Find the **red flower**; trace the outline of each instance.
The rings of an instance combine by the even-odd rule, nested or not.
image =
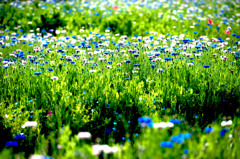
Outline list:
[[[220,24],[216,23],[216,27],[217,26]]]
[[[114,11],[115,10],[118,10],[118,7],[117,6],[113,6]]]
[[[208,19],[208,24],[212,25],[213,23],[214,22],[210,19]]]
[[[228,35],[230,34],[230,30],[225,30],[225,32],[224,33]]]

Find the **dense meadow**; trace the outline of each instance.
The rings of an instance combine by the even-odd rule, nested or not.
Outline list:
[[[0,1],[0,149],[0,158],[7,159],[21,159],[25,158],[36,159],[106,158],[143,159],[178,158],[186,159],[205,158],[240,158],[240,153],[240,78],[239,71],[240,49],[239,45],[240,31],[240,0],[221,1],[213,0],[181,0],[173,1],[163,0],[157,1],[147,0],[113,1],[109,0],[89,1],[24,1],[20,2]]]

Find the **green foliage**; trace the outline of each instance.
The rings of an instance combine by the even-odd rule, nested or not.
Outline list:
[[[239,107],[240,103],[239,66],[239,44],[234,44],[238,39],[223,33],[231,25],[231,33],[238,33],[239,28],[238,19],[233,13],[238,13],[239,6],[233,2],[226,1],[219,3],[210,1],[197,7],[195,3],[188,3],[187,8],[182,6],[183,1],[171,5],[165,2],[158,8],[154,9],[148,6],[130,5],[126,6],[120,2],[116,2],[119,8],[113,9],[111,5],[102,7],[98,0],[95,4],[86,5],[81,2],[67,2],[54,4],[35,1],[31,4],[23,3],[19,6],[1,2],[0,22],[1,30],[10,29],[8,33],[0,33],[0,43],[5,47],[0,47],[1,54],[0,81],[0,134],[3,140],[0,141],[0,158],[28,158],[33,154],[39,154],[56,158],[192,158],[237,158],[239,154]],[[153,119],[154,123],[167,122],[172,118],[181,120],[181,124],[176,124],[171,128],[149,128],[139,124],[138,119],[143,116],[149,116]],[[192,51],[197,50],[188,43],[187,49],[179,50],[183,40],[175,40],[181,43],[179,45],[171,41],[183,33],[185,38],[193,39],[197,43],[204,42],[201,46],[206,46],[208,50],[201,50],[202,56],[198,57],[193,55]],[[174,148],[164,148],[159,145],[163,141],[170,141],[172,137],[181,133],[190,133],[192,137],[181,143],[174,143]],[[12,141],[16,135],[21,133],[25,135],[27,139],[19,141],[19,147],[10,148],[5,146],[7,141]],[[230,19],[226,25],[220,18],[212,18],[214,25],[208,26],[207,21],[212,15],[220,14],[222,8],[229,8],[230,12],[224,11],[221,16]],[[176,49],[158,55],[161,60],[150,63],[149,57],[163,47]],[[23,66],[21,57],[13,57],[20,52],[24,52],[24,56],[33,55],[33,59],[40,63],[28,62]],[[224,128],[219,124],[224,120],[233,120],[232,124],[226,127],[226,134],[221,137],[220,133]],[[212,47],[211,39],[220,37],[229,44],[218,43],[218,49]],[[16,59],[18,61],[7,69],[3,67],[3,59]],[[95,155],[93,150],[96,144],[105,145],[105,152]],[[81,139],[77,136],[79,132],[91,132],[91,139]],[[100,62],[99,58],[103,56],[103,52],[95,54],[98,49],[111,53],[105,57],[105,61]],[[35,121],[38,126],[30,127],[22,127],[26,121]],[[14,46],[6,46],[13,43],[11,37],[16,32],[20,33]],[[75,63],[59,60],[74,55],[80,55],[73,58]],[[24,39],[24,34],[31,32],[36,33],[33,39]],[[215,128],[213,132],[207,134],[204,130],[209,126]],[[139,57],[135,58],[129,50],[138,50]],[[106,152],[110,149],[106,145],[119,149],[114,153]],[[133,64],[139,64],[140,70],[135,74]],[[180,54],[173,56],[173,53],[192,53],[191,57]],[[154,40],[149,42],[146,47],[146,39],[153,35]],[[202,10],[189,12],[188,8],[197,8]],[[42,39],[38,36],[48,34],[50,38]],[[172,57],[171,61],[161,62],[167,57]],[[224,61],[218,56],[227,56],[228,60]],[[199,40],[201,36],[207,35],[207,39]],[[91,48],[81,46],[83,41]],[[231,48],[230,52],[222,52],[222,49],[227,49]],[[57,76],[59,80],[51,80],[52,76]],[[143,36],[142,41],[138,40],[136,36]],[[43,72],[38,76],[33,74],[35,72]],[[65,50],[65,55],[56,50]],[[93,42],[107,46],[96,46]],[[209,64],[211,68],[205,68],[202,66]],[[47,47],[42,46],[46,39]],[[151,64],[156,64],[155,68],[151,68]],[[181,7],[181,12],[174,12]],[[130,60],[131,64],[125,63],[126,60]],[[189,149],[188,153],[184,154],[185,149]],[[94,74],[88,71],[95,69]],[[217,22],[221,28],[216,28]],[[186,64],[193,63],[192,67]],[[52,73],[47,69],[52,68]],[[41,47],[40,53],[37,47]],[[121,67],[116,63],[122,63]],[[49,33],[49,29],[54,31]],[[67,37],[64,42],[63,37]],[[107,69],[108,64],[111,68]],[[199,21],[200,17],[204,18]],[[159,70],[163,70],[162,74]]]

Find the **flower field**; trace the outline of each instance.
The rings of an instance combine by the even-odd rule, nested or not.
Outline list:
[[[24,1],[16,2],[0,1],[0,133],[0,158],[7,159],[19,159],[28,158],[32,159],[111,158],[127,159],[202,158],[240,158],[240,82],[239,68],[240,60],[240,4],[239,0],[222,1],[204,0],[182,0],[172,1],[164,0],[156,1],[148,0],[112,1],[108,0],[92,1]]]

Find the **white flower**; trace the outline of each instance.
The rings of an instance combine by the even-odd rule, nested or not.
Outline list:
[[[174,126],[174,124],[170,122],[161,122],[159,123],[154,123],[154,128],[170,128]]]
[[[99,61],[104,61],[106,59],[104,58],[99,58]]]
[[[223,121],[221,122],[221,126],[224,126],[222,127],[232,125],[232,120],[227,120],[229,121]]]
[[[57,147],[58,149],[62,149],[62,145],[58,144]]]
[[[41,155],[31,155],[30,159],[45,159],[45,156]]]
[[[57,79],[60,79],[56,76],[52,76],[51,79],[59,80]]]
[[[77,136],[78,136],[79,139],[87,139],[91,138],[91,133],[87,132],[79,132]]]
[[[194,64],[192,63],[187,63],[188,66],[192,66]]]
[[[25,123],[22,127],[22,128],[29,127],[36,127],[37,126],[37,122],[35,121],[29,121],[25,122]]]
[[[92,146],[93,150],[93,154],[95,155],[99,155],[102,151],[106,153],[113,153],[118,152],[118,148],[116,147],[117,146],[111,147],[107,145],[99,145],[97,144]]]
[[[92,73],[96,72],[96,70],[89,70],[90,73]]]

